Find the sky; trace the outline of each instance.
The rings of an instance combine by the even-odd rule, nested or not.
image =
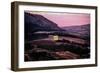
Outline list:
[[[43,16],[57,24],[58,24],[59,27],[63,27],[72,26],[76,26],[83,25],[90,24],[90,14],[80,13],[56,13],[50,12],[52,13],[48,12],[50,13],[46,12],[45,13],[43,12],[38,12],[40,13],[36,12],[35,13],[33,12],[31,13],[38,14],[43,15]]]

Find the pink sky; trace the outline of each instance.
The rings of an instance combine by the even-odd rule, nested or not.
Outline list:
[[[56,23],[56,25],[57,23],[59,27],[71,26],[75,26],[78,25],[76,26],[81,25],[90,24],[90,14],[76,13],[44,13],[42,12],[38,13],[37,11],[37,14],[43,15],[43,16],[52,21]],[[34,12],[33,11],[33,13],[34,13]]]

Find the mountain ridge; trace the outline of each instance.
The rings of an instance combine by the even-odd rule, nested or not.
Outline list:
[[[25,12],[25,19],[24,17],[25,23],[25,30],[26,28],[25,32],[27,33],[31,32],[29,33],[34,32],[39,30],[40,31],[59,31],[63,29],[59,28],[57,24],[53,22],[41,15],[36,14],[32,14],[28,13]]]

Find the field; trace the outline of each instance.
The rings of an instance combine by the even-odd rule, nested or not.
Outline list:
[[[34,61],[49,60],[56,60],[71,59],[77,59],[90,58],[90,53],[89,42],[83,39],[70,37],[61,37],[63,36],[59,37],[59,40],[55,40],[57,41],[51,39],[51,38],[40,39],[27,42],[26,41],[26,45],[25,43],[27,50],[26,48],[25,57],[25,61]],[[30,47],[30,48],[27,47],[31,46]]]

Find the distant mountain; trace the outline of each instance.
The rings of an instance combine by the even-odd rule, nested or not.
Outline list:
[[[87,25],[75,26],[63,27],[61,28],[67,31],[67,33],[81,37],[85,38],[89,38],[90,36],[90,24],[85,24]]]
[[[57,26],[57,24],[53,22],[41,15],[37,14],[33,14],[25,12],[25,16],[24,14],[25,18],[24,17],[25,25],[25,33],[32,33],[38,31],[58,31],[63,30],[61,28]]]

